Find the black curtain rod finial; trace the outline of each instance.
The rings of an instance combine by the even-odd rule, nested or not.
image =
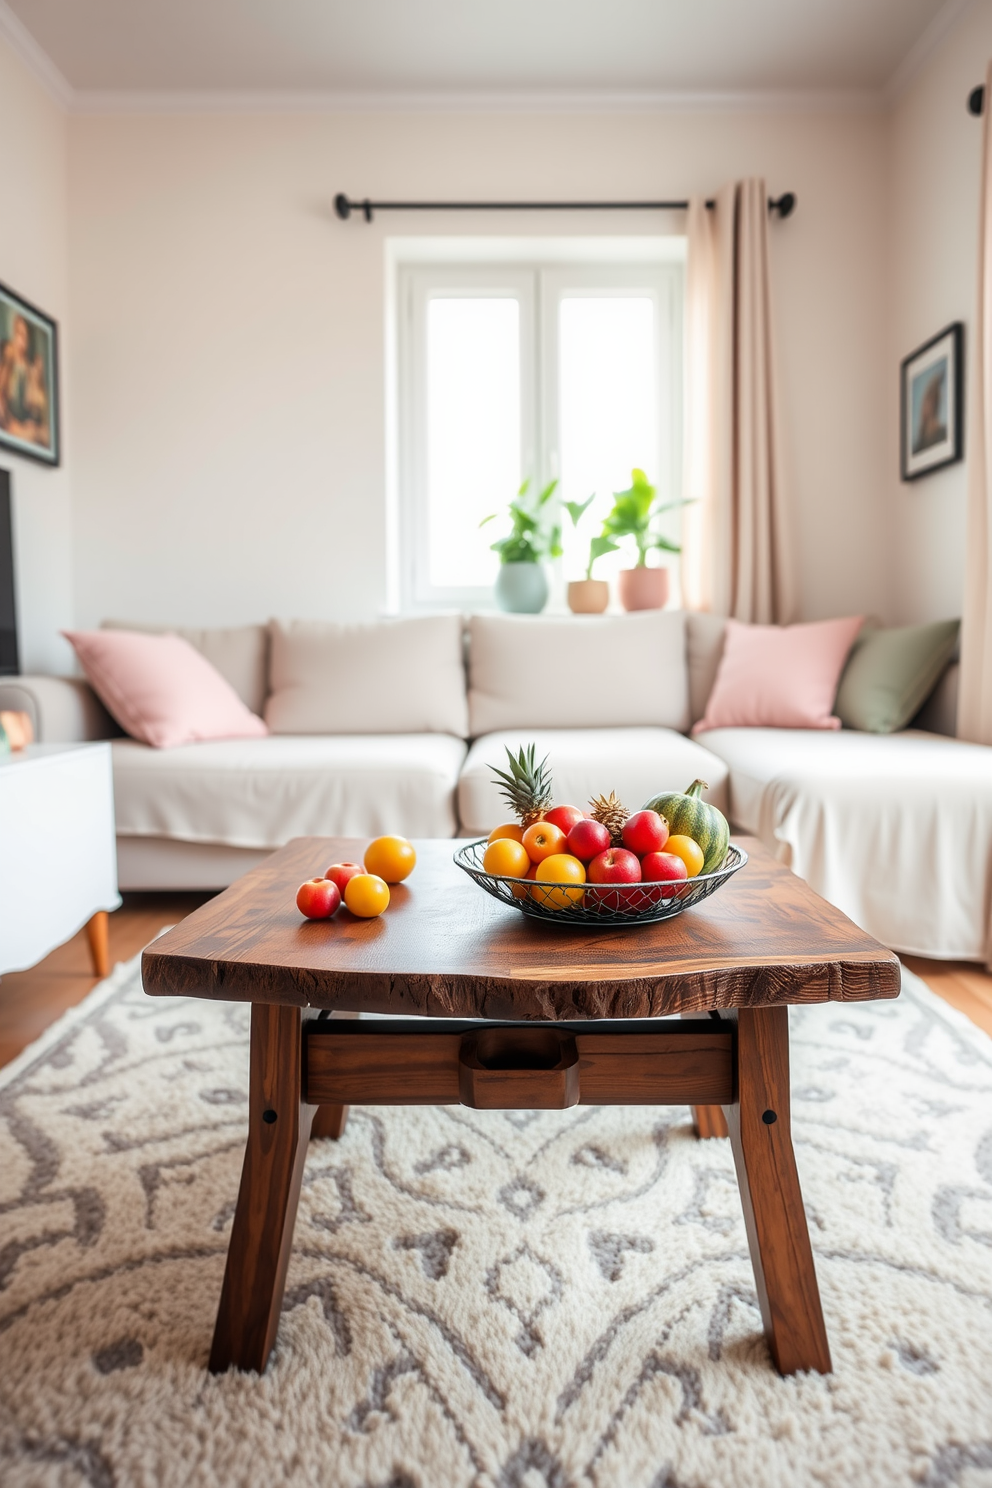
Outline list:
[[[971,115],[980,117],[984,111],[985,89],[983,85],[978,85],[969,92],[967,104],[968,110]]]
[[[769,200],[769,209],[777,211],[780,218],[784,219],[789,217],[795,209],[797,200],[795,192],[785,192],[778,198]]]

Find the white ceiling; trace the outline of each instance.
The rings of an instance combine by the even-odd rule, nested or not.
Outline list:
[[[19,21],[75,91],[147,91],[412,93],[465,92],[653,92],[880,91],[913,53],[969,0],[5,0],[10,29]]]

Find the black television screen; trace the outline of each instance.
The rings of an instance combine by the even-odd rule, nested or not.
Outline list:
[[[9,471],[0,470],[0,675],[13,675],[19,673],[19,664],[14,584],[14,563],[13,556],[11,480]]]

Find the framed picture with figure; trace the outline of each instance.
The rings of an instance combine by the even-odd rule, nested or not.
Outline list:
[[[963,323],[957,322],[946,328],[901,362],[901,479],[911,481],[963,458]]]
[[[55,466],[60,463],[57,327],[54,320],[0,283],[0,445],[18,454]]]

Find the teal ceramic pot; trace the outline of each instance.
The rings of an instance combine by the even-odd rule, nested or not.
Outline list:
[[[548,599],[548,583],[543,567],[540,563],[520,562],[509,562],[501,565],[495,586],[495,595],[499,607],[506,612],[535,614],[542,611]]]

